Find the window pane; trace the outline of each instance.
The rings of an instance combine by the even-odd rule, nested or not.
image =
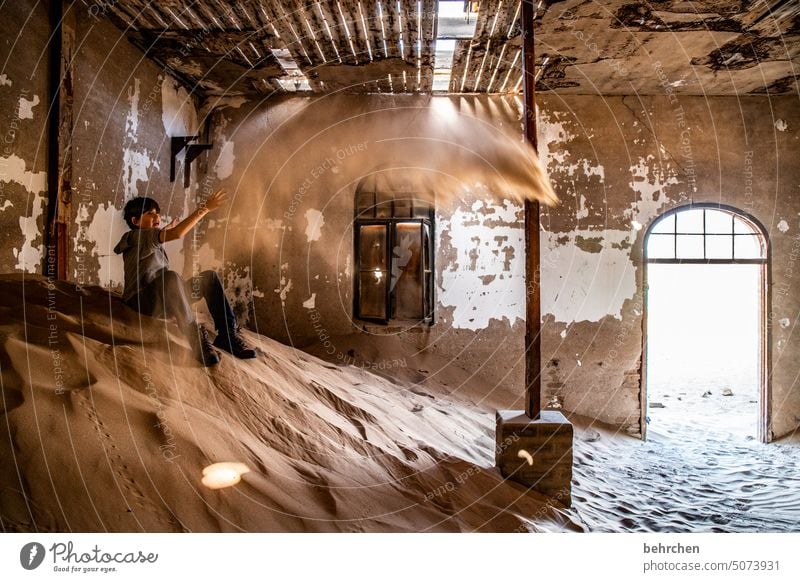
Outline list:
[[[357,200],[357,215],[362,218],[369,218],[374,217],[374,192],[359,192]]]
[[[737,235],[734,242],[735,246],[734,251],[734,259],[750,259],[763,258],[764,256],[760,242],[760,237],[756,235]]]
[[[675,233],[675,216],[674,214],[660,220],[653,228],[651,232],[654,233]]]
[[[386,270],[387,227],[384,225],[362,225],[360,228],[360,270]]]
[[[408,196],[403,195],[395,198],[394,203],[394,212],[393,216],[396,218],[411,218],[411,213],[412,201]]]
[[[736,218],[734,222],[734,233],[751,234],[755,234],[756,230],[753,228],[746,222],[738,218]]]
[[[733,235],[708,235],[706,238],[706,258],[711,259],[733,259]],[[730,217],[728,217],[729,223],[730,225]]]
[[[648,238],[647,255],[648,259],[671,259],[675,258],[674,249],[675,239],[674,235],[651,234]]]
[[[393,195],[383,192],[376,193],[377,199],[376,216],[379,218],[390,218],[392,215],[392,209]]]
[[[423,218],[421,219],[430,218],[432,215],[433,205],[427,200],[415,199],[414,202],[414,208],[413,217],[416,218]]]
[[[706,210],[706,233],[713,234],[728,234],[732,232],[733,224],[733,215],[724,212],[708,209],[710,210]]]
[[[419,320],[424,317],[422,299],[423,284],[422,267],[422,232],[420,223],[400,223],[396,225],[395,244],[392,256],[392,266],[390,290],[393,291],[395,300],[393,317],[400,319],[410,319]]]
[[[359,316],[369,318],[386,319],[386,308],[385,304],[386,294],[386,283],[387,277],[385,271],[375,270],[377,271],[361,271],[359,275]]]
[[[693,210],[681,211],[676,214],[677,220],[677,233],[703,233],[703,209],[695,209]]]
[[[677,258],[682,259],[703,259],[703,235],[677,235],[676,248]],[[680,218],[678,222],[680,226]]]

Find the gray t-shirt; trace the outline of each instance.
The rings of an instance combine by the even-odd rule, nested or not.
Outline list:
[[[153,281],[157,272],[165,268],[169,268],[169,260],[163,245],[159,240],[161,229],[132,229],[124,234],[114,249],[115,254],[123,254],[125,284],[122,298],[126,302],[139,293],[141,288]]]

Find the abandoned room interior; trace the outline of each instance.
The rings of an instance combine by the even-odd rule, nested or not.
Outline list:
[[[0,4],[0,319],[2,410],[0,524],[4,532],[796,532],[800,521],[800,334],[795,334],[800,304],[800,3],[791,0],[497,0],[465,1],[406,0],[22,0]],[[203,367],[172,320],[140,314],[123,303],[124,261],[113,249],[129,229],[122,217],[126,203],[142,195],[159,201],[162,225],[184,219],[222,188],[228,197],[184,238],[164,243],[171,269],[189,280],[203,270],[217,271],[244,338],[258,355]],[[211,321],[206,308],[196,303],[198,321]]]

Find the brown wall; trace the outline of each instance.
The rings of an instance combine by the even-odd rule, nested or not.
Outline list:
[[[436,199],[437,289],[436,325],[403,335],[412,346],[426,347],[470,366],[480,360],[488,378],[518,381],[522,349],[517,340],[524,324],[522,208],[494,196],[479,182],[489,169],[478,154],[492,155],[493,145],[472,136],[479,132],[487,140],[518,140],[519,114],[516,101],[469,97],[460,98],[399,96],[332,96],[311,100],[303,98],[272,99],[264,105],[231,107],[218,111],[209,169],[226,166],[217,160],[226,157],[233,173],[223,181],[235,196],[230,215],[215,220],[211,233],[215,261],[221,267],[237,269],[227,277],[245,283],[249,278],[255,292],[252,326],[285,342],[301,346],[319,341],[321,335],[352,334],[354,257],[353,246],[354,195],[359,182],[380,167],[409,167],[406,187],[421,191],[439,186],[441,171],[458,181],[456,193],[446,197],[440,188]],[[311,303],[323,321],[312,320]],[[320,215],[323,222],[317,234],[313,229]]]
[[[76,55],[75,60],[73,158],[73,218],[71,234],[70,276],[82,284],[99,284],[118,290],[123,282],[122,261],[111,251],[127,227],[121,217],[121,211],[126,201],[135,196],[148,196],[157,199],[162,209],[162,222],[184,215],[194,208],[193,192],[197,185],[184,190],[181,171],[174,183],[170,183],[170,136],[197,133],[197,115],[194,100],[171,77],[126,40],[123,33],[103,19],[93,17],[83,8],[76,6]],[[173,269],[184,271],[184,245],[177,241],[167,246]]]
[[[564,202],[561,208],[544,213],[543,269],[545,401],[558,401],[563,407],[622,426],[635,433],[639,430],[642,372],[643,287],[642,248],[646,228],[664,211],[693,202],[724,203],[751,215],[766,227],[771,247],[771,300],[774,322],[784,318],[795,321],[800,299],[793,271],[800,231],[798,192],[800,174],[796,162],[800,137],[800,114],[795,97],[738,97],[579,97],[559,98],[548,96],[542,99],[550,160],[549,169]],[[796,428],[800,414],[800,394],[795,383],[798,370],[796,359],[786,355],[798,353],[800,342],[791,326],[770,326],[772,427],[775,438]]]
[[[22,271],[41,274],[43,252],[43,225],[46,219],[47,187],[47,125],[49,58],[48,39],[50,32],[46,3],[22,0],[9,7],[4,6],[0,20],[0,272]]]
[[[169,218],[190,211],[195,193],[207,194],[222,183],[233,196],[230,207],[211,216],[192,239],[170,249],[173,267],[187,274],[194,268],[219,268],[242,320],[262,332],[300,347],[320,341],[321,335],[343,335],[358,331],[352,320],[354,191],[362,178],[386,164],[422,166],[423,183],[409,186],[437,190],[436,325],[400,335],[410,350],[426,348],[486,377],[488,391],[499,384],[516,386],[520,395],[524,296],[521,208],[480,183],[491,170],[475,153],[491,153],[501,138],[520,139],[519,100],[486,97],[332,96],[281,98],[258,104],[234,97],[217,103],[209,138],[215,146],[207,161],[200,158],[191,189],[169,183],[169,136],[197,131],[197,110],[192,98],[109,25],[79,13],[75,19],[74,181],[71,276],[76,282],[120,288],[122,263],[110,251],[124,228],[119,210],[134,195],[156,196]],[[800,396],[796,387],[798,339],[793,329],[800,303],[795,271],[800,234],[797,166],[800,117],[796,97],[610,97],[540,95],[540,151],[563,203],[542,213],[543,379],[545,403],[607,421],[639,435],[642,399],[643,238],[648,225],[663,211],[692,202],[726,203],[752,215],[766,227],[771,246],[769,355],[773,432],[778,437],[796,428],[800,414]],[[26,2],[3,10],[0,85],[0,119],[3,138],[0,160],[0,270],[41,272],[46,194],[47,18],[43,5]],[[436,176],[441,170],[459,183],[450,197]]]
[[[127,41],[119,30],[101,18],[94,17],[78,2],[67,11],[62,26],[74,36],[72,127],[72,215],[68,225],[70,241],[68,277],[81,284],[101,284],[118,290],[122,282],[122,262],[110,251],[126,228],[120,212],[126,200],[139,194],[158,198],[168,219],[185,213],[194,206],[192,195],[198,185],[184,191],[181,180],[169,183],[169,135],[192,133],[198,129],[195,101],[172,78]],[[0,272],[22,271],[41,273],[44,245],[43,233],[47,210],[47,175],[50,37],[51,31],[46,3],[18,2],[3,8],[0,26],[3,41],[0,45],[0,127],[4,136],[0,156]],[[170,252],[174,269],[188,268],[182,243],[171,243]]]
[[[796,208],[798,113],[794,98],[745,97],[612,97],[541,95],[540,149],[562,202],[557,208],[543,210],[542,257],[544,402],[612,423],[639,435],[642,397],[642,328],[643,324],[642,241],[648,225],[663,211],[692,201],[726,203],[754,216],[770,230],[775,320],[792,316],[800,295],[785,278],[794,238],[800,230]],[[236,194],[230,215],[216,221],[210,238],[214,261],[229,270],[229,279],[254,290],[251,324],[267,334],[300,346],[319,341],[320,334],[352,334],[353,194],[360,179],[376,167],[402,159],[418,142],[398,143],[397,138],[449,136],[435,120],[451,114],[461,126],[488,122],[500,133],[519,139],[518,102],[488,97],[330,96],[322,98],[289,98],[256,105],[239,103],[217,112],[214,151],[208,166],[229,167],[230,175],[222,181]],[[421,333],[401,334],[411,349],[427,348],[480,373],[487,379],[487,390],[500,383],[520,386],[524,300],[521,208],[473,184],[457,196],[437,199],[437,324]],[[770,330],[773,434],[782,435],[796,426],[800,402],[793,385],[798,366],[781,354],[797,353],[790,327]],[[752,152],[753,191],[745,190],[745,152]],[[316,237],[308,223],[321,213],[324,222]],[[309,310],[310,297],[323,322],[314,327]],[[778,301],[777,285],[788,282],[789,286]],[[775,228],[781,219],[791,225],[785,233]],[[452,163],[449,172],[472,171]],[[215,155],[228,161],[218,165]]]

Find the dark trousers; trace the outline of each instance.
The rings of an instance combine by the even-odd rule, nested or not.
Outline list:
[[[237,328],[236,319],[230,304],[225,295],[221,280],[215,271],[207,270],[185,281],[176,272],[166,269],[161,269],[152,282],[140,289],[139,294],[128,301],[127,305],[143,314],[158,317],[175,318],[181,329],[187,329],[195,323],[195,315],[190,305],[201,298],[205,300],[214,322],[217,333],[225,337],[234,332]]]

